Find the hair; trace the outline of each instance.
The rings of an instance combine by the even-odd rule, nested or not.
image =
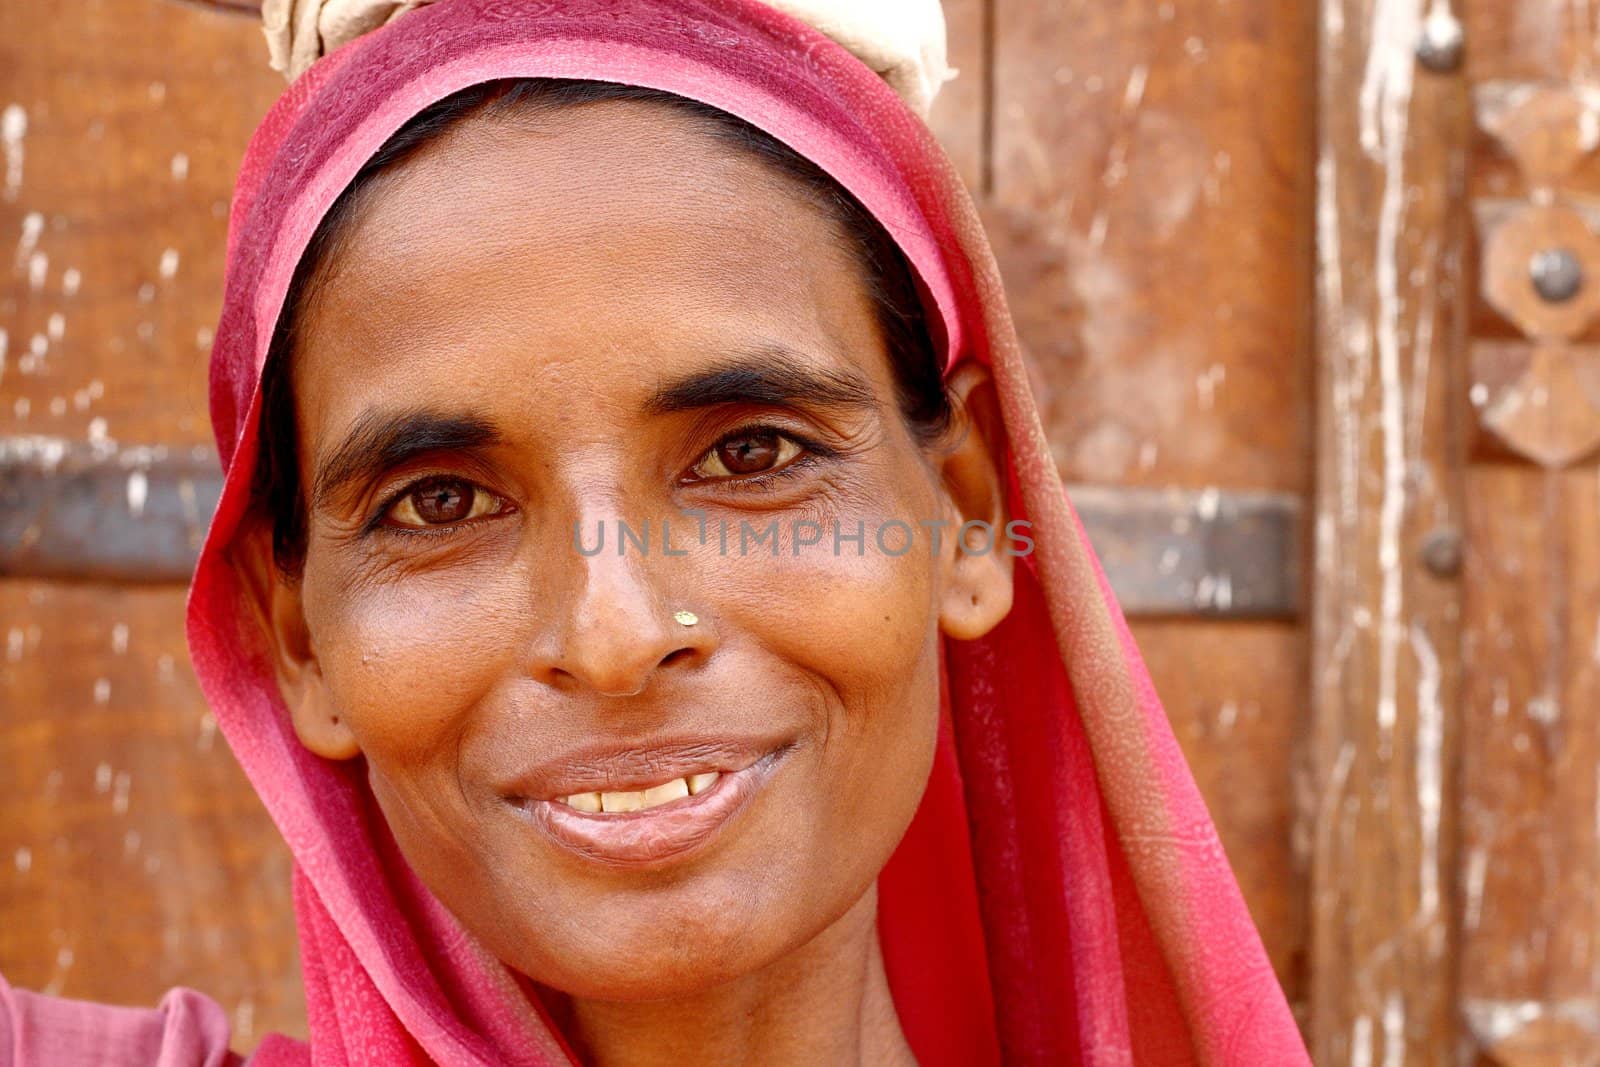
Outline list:
[[[911,268],[889,234],[850,193],[805,157],[762,130],[720,109],[667,92],[601,81],[529,78],[492,80],[449,95],[415,115],[365,163],[319,223],[298,265],[277,322],[262,374],[261,424],[252,505],[271,522],[274,562],[285,574],[296,575],[303,566],[308,534],[306,507],[302,492],[290,366],[299,337],[299,327],[328,274],[328,267],[351,232],[374,179],[405,162],[429,143],[469,118],[502,118],[608,101],[635,101],[662,105],[697,119],[716,140],[755,157],[786,179],[837,227],[866,284],[890,362],[898,406],[906,424],[918,441],[926,446],[942,438],[954,415]]]

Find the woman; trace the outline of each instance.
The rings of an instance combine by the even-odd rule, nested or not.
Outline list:
[[[943,72],[925,32],[896,48],[897,22],[862,27],[846,5],[790,4],[843,42],[755,0],[441,0],[432,4],[277,4],[277,57],[297,68],[342,36],[387,23],[310,66],[261,126],[241,175],[231,224],[227,294],[212,365],[212,417],[228,479],[190,594],[189,635],[196,670],[226,735],[292,848],[311,1043],[268,1039],[255,1063],[907,1063],[1296,1064],[1306,1054],[1129,635],[1049,462],[993,265],[966,195],[916,113]],[[118,1015],[10,991],[0,1022],[21,1062],[224,1062],[225,1039],[209,1001],[180,993],[159,1013]],[[858,56],[889,72],[905,102]]]

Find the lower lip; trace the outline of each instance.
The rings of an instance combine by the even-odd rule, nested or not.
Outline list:
[[[579,811],[560,801],[518,799],[512,804],[557,844],[587,860],[616,867],[657,867],[681,860],[707,847],[748,804],[774,771],[781,753],[774,751],[743,770],[722,773],[711,789],[648,810],[611,814],[593,814]]]

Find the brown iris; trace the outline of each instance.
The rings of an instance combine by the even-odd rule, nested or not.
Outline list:
[[[722,441],[705,454],[693,470],[694,476],[704,479],[726,479],[763,473],[785,466],[802,453],[802,447],[791,438],[774,430],[756,429],[738,433]]]
[[[400,526],[446,526],[481,517],[495,510],[500,505],[497,498],[467,481],[453,478],[442,478],[425,481],[400,498],[390,510],[389,518]]]
[[[780,454],[780,436],[772,432],[756,432],[740,435],[722,442],[716,449],[717,457],[728,472],[735,475],[759,473],[774,466]]]
[[[447,524],[462,521],[470,514],[474,491],[471,486],[461,482],[451,481],[438,481],[428,483],[413,491],[411,497],[418,516],[428,524]]]

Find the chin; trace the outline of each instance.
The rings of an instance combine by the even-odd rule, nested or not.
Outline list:
[[[622,1001],[645,1001],[690,997],[759,971],[814,935],[816,930],[791,928],[781,911],[754,908],[729,910],[713,895],[694,900],[677,900],[666,906],[604,908],[569,917],[558,931],[545,924],[528,935],[539,939],[540,959],[523,971],[536,981],[577,998]]]

